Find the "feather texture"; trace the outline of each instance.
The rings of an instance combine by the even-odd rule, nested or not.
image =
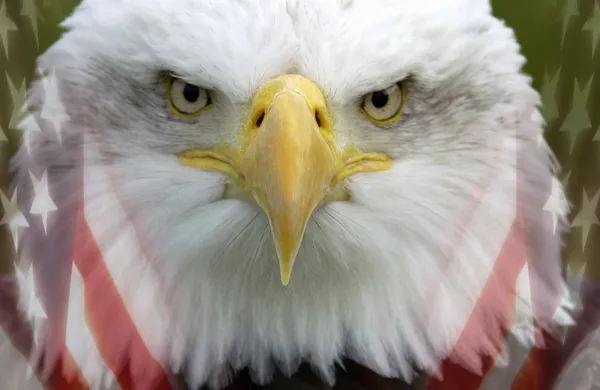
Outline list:
[[[508,328],[523,335],[523,343],[534,343],[534,323],[542,328],[569,324],[569,297],[561,277],[560,250],[568,207],[560,186],[547,204],[557,167],[542,135],[542,119],[538,112],[539,97],[520,70],[524,61],[511,30],[491,15],[487,1],[355,1],[289,0],[266,4],[257,0],[222,1],[86,0],[64,24],[70,29],[40,60],[40,69],[59,84],[61,99],[43,114],[64,117],[60,143],[39,110],[47,105],[44,82],[34,84],[29,101],[34,110],[23,124],[26,143],[15,159],[16,186],[25,209],[33,199],[29,169],[35,163],[51,172],[59,187],[61,216],[49,222],[48,236],[35,226],[22,236],[25,255],[35,261],[39,276],[46,273],[44,293],[50,294],[51,269],[63,258],[41,260],[48,247],[72,248],[72,236],[63,233],[73,223],[80,198],[78,176],[82,164],[85,168],[86,216],[115,285],[152,356],[163,365],[186,371],[190,387],[226,385],[231,374],[246,368],[253,382],[264,385],[280,374],[291,375],[307,360],[322,383],[369,382],[367,371],[412,382],[414,368],[431,374],[445,356],[474,373],[481,370],[481,356],[495,355],[501,347],[496,336]],[[256,206],[240,199],[221,198],[228,179],[219,174],[180,166],[175,154],[189,147],[211,147],[226,141],[238,145],[237,135],[255,89],[273,76],[294,71],[320,84],[336,121],[336,144],[385,152],[395,160],[390,170],[353,176],[345,184],[352,201],[330,203],[317,210],[309,222],[289,286],[282,287],[267,218]],[[86,375],[103,384],[112,374],[91,343],[85,315],[83,285],[75,272],[59,286],[71,286],[66,341]],[[165,68],[214,91],[214,107],[193,121],[173,118],[165,105]],[[361,95],[401,80],[406,82],[408,97],[403,117],[394,126],[377,127],[361,116],[358,107]],[[124,361],[136,353],[125,333],[116,335],[112,352]],[[48,361],[58,357],[62,340],[41,340]],[[365,368],[352,370],[356,377],[340,375],[336,367],[346,358]],[[499,267],[497,262],[511,231],[513,251]],[[495,298],[474,311],[485,285]],[[112,321],[115,306],[106,305],[103,319]],[[472,326],[457,348],[456,343],[468,321]],[[523,260],[524,269],[509,266],[512,259]],[[92,293],[103,294],[101,279]]]

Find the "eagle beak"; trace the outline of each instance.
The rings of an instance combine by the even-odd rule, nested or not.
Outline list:
[[[391,165],[391,159],[383,153],[364,153],[350,148],[340,153],[333,140],[333,120],[328,111],[324,95],[319,87],[311,81],[299,75],[283,75],[266,83],[257,90],[252,102],[249,118],[241,133],[241,148],[225,145],[208,150],[188,150],[178,155],[181,165],[206,170],[217,170],[229,176],[242,192],[237,194],[258,204],[268,217],[280,266],[281,280],[284,286],[289,283],[292,268],[300,247],[308,221],[316,208],[327,200],[346,199],[347,194],[337,194],[338,184],[349,176],[362,172],[372,172],[388,169]]]
[[[247,187],[256,202],[265,212],[269,220],[280,265],[281,280],[284,285],[288,284],[295,259],[299,250],[308,221],[313,212],[328,193],[342,164],[331,138],[330,120],[321,91],[313,82],[299,76],[285,75],[266,84],[257,92],[252,105],[253,120],[246,131],[246,144],[241,154],[240,169]]]

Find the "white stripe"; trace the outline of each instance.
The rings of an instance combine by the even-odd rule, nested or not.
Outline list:
[[[112,373],[105,364],[97,349],[92,335],[87,327],[84,315],[85,311],[84,302],[84,285],[82,276],[74,264],[72,271],[70,290],[70,296],[66,334],[66,344],[79,368],[92,389],[105,389],[110,384],[114,382],[114,377]]]
[[[111,384],[115,382],[112,373],[105,364],[97,349],[86,323],[84,303],[85,296],[84,291],[83,279],[76,266],[72,265],[69,295],[69,305],[67,313],[67,326],[65,334],[65,343],[75,362],[92,390],[109,388]],[[18,272],[17,274],[21,288],[21,298],[23,310],[30,313],[29,318],[33,325],[34,335],[38,349],[33,352],[26,372],[28,377],[32,377],[39,384],[32,371],[32,367],[39,361],[39,357],[44,349],[44,313],[38,298],[32,296],[30,292],[35,290],[35,281],[31,272],[25,276]],[[63,375],[69,380],[75,375],[75,371],[66,371],[66,366]],[[16,375],[26,377],[19,371],[15,371]],[[10,367],[10,365],[0,365],[0,367]],[[4,351],[0,356],[0,358],[4,358]],[[15,387],[14,390],[20,390],[20,387]],[[49,371],[41,374],[48,375]]]
[[[0,383],[2,390],[43,390],[42,386],[35,375],[33,375],[31,368],[26,358],[17,351],[12,345],[4,331],[0,328]]]
[[[157,275],[140,246],[135,230],[112,187],[105,167],[84,165],[84,215],[103,257],[108,270],[127,309],[142,339],[153,357],[160,362],[165,360],[166,351],[169,345],[171,316],[167,309],[164,292]],[[93,143],[85,141],[85,161],[98,161],[98,151],[94,148]],[[137,361],[131,360],[131,366],[134,376],[137,371]],[[143,366],[139,373],[143,375]]]
[[[463,283],[463,287],[470,295],[470,300],[463,299],[461,303],[454,301],[455,297],[444,293],[446,289],[440,288],[431,300],[435,305],[430,311],[436,314],[435,318],[455,318],[453,329],[449,329],[449,324],[442,321],[431,321],[429,331],[433,334],[451,333],[454,355],[458,362],[477,373],[481,372],[480,353],[494,354],[496,347],[490,342],[486,342],[489,325],[481,319],[470,323],[473,327],[463,335],[463,331],[468,321],[472,321],[473,310],[492,271],[516,216],[516,170],[512,169],[490,172],[493,177],[482,196],[465,228],[462,236],[458,237],[459,245],[455,248],[454,257],[449,263],[445,274],[447,280],[456,283]],[[513,158],[516,162],[516,147],[513,141],[507,139],[497,152],[504,154],[505,158]],[[481,241],[481,231],[486,231],[485,242]],[[506,310],[498,305],[497,310]],[[466,338],[457,341],[461,335]],[[505,194],[515,194],[509,198]],[[502,301],[490,302],[496,304]],[[473,267],[474,261],[478,265]],[[500,207],[498,202],[503,202]],[[511,299],[508,295],[505,299]]]
[[[21,354],[13,345],[9,337],[0,326],[0,384],[2,389],[13,390],[39,390],[43,389],[26,357]],[[16,275],[0,275],[0,299],[10,299],[13,284],[16,278],[19,288],[19,308],[26,316],[27,320],[33,323],[40,323],[45,318],[45,314],[34,294],[34,287],[32,273],[30,272],[28,276],[21,273],[20,268],[17,268]],[[12,314],[0,312],[0,321],[11,319],[4,317]],[[18,329],[17,331],[26,331],[26,329]],[[8,297],[3,297],[3,294],[8,294]]]

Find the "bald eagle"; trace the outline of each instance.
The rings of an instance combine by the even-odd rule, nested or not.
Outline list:
[[[543,121],[538,111],[539,97],[522,70],[524,60],[512,30],[494,16],[487,0],[85,0],[63,24],[66,33],[38,60],[40,79],[31,88],[23,136],[25,141],[15,159],[16,185],[24,209],[29,209],[36,195],[31,178],[47,173],[58,210],[43,230],[38,215],[28,215],[32,225],[21,234],[22,255],[33,263],[40,300],[49,312],[49,295],[65,288],[70,290],[63,325],[65,345],[91,386],[111,383],[122,367],[129,367],[138,379],[147,375],[136,359],[139,349],[133,341],[136,331],[152,358],[170,373],[178,373],[190,388],[265,385],[288,389],[337,387],[392,388],[415,385],[436,371],[445,357],[469,371],[480,371],[482,358],[496,356],[503,347],[497,336],[507,331],[526,345],[533,344],[535,331],[568,322],[567,293],[561,274],[560,249],[568,206],[556,177],[557,164],[542,136]],[[52,273],[69,254],[49,255],[56,248],[71,248],[82,239],[74,226],[83,200],[83,212],[110,277],[84,283],[97,270],[75,267],[66,279]],[[115,304],[86,312],[88,300],[106,296],[113,285],[134,326],[122,328]],[[34,330],[47,362],[56,361],[61,343],[41,325]],[[113,342],[101,348],[94,322],[101,322]],[[52,84],[58,85],[56,94],[47,94]]]

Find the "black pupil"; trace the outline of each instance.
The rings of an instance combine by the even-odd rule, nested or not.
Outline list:
[[[184,96],[187,101],[192,103],[197,101],[200,95],[200,91],[199,87],[196,86],[191,84],[186,84],[184,88],[183,93]]]
[[[374,107],[379,109],[384,107],[387,105],[389,98],[388,94],[384,91],[377,91],[372,94],[371,100]]]

